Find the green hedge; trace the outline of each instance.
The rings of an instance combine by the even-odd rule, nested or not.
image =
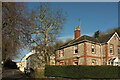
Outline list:
[[[68,65],[62,66],[55,66],[51,65],[50,67],[50,65],[46,65],[45,68],[45,73],[44,75],[48,77],[60,77],[75,78],[120,78],[120,67],[116,66],[85,66],[77,65],[79,66],[72,65],[66,66]]]

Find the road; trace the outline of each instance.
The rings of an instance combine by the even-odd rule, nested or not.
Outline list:
[[[3,80],[8,80],[12,79],[19,80],[25,80],[23,79],[27,80],[24,78],[28,78],[26,75],[17,69],[6,69],[8,70],[3,70],[2,79]]]

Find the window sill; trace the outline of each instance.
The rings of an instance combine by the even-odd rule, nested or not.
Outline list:
[[[97,54],[93,52],[92,52],[92,54]]]

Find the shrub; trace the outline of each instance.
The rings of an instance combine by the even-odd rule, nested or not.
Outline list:
[[[74,65],[68,65],[60,66],[56,65],[58,66],[54,65],[56,66],[50,65],[46,65],[45,67],[45,71],[44,75],[50,77],[60,77],[75,78],[120,78],[120,67],[116,66],[88,66]]]

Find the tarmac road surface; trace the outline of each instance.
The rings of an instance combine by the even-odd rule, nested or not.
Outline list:
[[[14,80],[12,79],[17,80],[25,80],[23,79],[27,80],[25,79],[28,78],[26,75],[17,69],[6,69],[8,70],[3,70],[2,79],[3,80]]]

